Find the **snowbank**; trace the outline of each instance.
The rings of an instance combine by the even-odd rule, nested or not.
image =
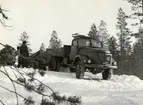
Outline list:
[[[35,70],[31,68],[27,69],[28,68],[22,68],[24,69],[19,69],[20,72],[35,72],[35,76],[33,76],[49,86],[55,91],[58,91],[60,94],[70,96],[72,95],[81,96],[82,98],[83,105],[143,105],[143,98],[142,100],[143,94],[143,80],[141,80],[137,77],[135,76],[121,75],[119,76],[114,74],[110,80],[102,80],[101,78],[101,74],[94,75],[90,73],[85,73],[85,78],[81,80],[77,79],[76,78],[74,73],[54,72],[50,71],[46,71],[46,74],[42,77],[38,72],[38,70],[35,71]],[[7,84],[4,86],[8,85],[8,87],[13,86],[9,84],[11,83],[10,82],[1,72],[0,75],[0,84]],[[9,67],[5,67],[7,71],[12,78],[15,78],[15,74],[13,73],[13,69]],[[5,90],[5,93],[0,87],[0,94],[3,94],[3,96],[0,96],[0,99],[4,99],[4,96],[7,100],[9,96],[10,97],[8,93],[7,95]],[[22,92],[24,92],[24,95],[30,94],[24,90],[20,88],[18,89]],[[0,70],[4,71],[5,70],[4,68],[0,68]],[[13,98],[11,98],[12,102],[14,101]],[[31,95],[35,95],[33,92]]]

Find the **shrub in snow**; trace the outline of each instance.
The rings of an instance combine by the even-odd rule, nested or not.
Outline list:
[[[35,101],[33,100],[31,96],[28,97],[28,98],[24,100],[25,102],[24,101],[25,105],[34,105]]]

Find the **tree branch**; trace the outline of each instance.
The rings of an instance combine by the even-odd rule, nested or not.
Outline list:
[[[0,101],[2,104],[3,105],[5,105],[1,100]]]
[[[35,92],[37,92],[35,93],[45,96],[50,97],[52,96],[41,93],[34,89],[30,89]],[[25,85],[22,84],[10,78],[12,82],[13,81],[15,83],[24,87]],[[0,72],[1,72],[7,76],[8,76],[7,73],[3,72],[5,71],[0,70]],[[42,83],[42,82],[41,81],[41,83]]]
[[[15,91],[15,93],[17,93],[16,86],[15,85],[13,81],[10,77],[4,66],[3,67],[4,69],[7,75],[7,76],[10,80],[11,81]],[[18,102],[18,98],[17,94],[16,95],[17,105],[19,105]]]
[[[53,94],[54,92],[54,90],[39,80],[31,76],[29,77],[37,81],[45,86],[52,91]],[[27,74],[27,73],[23,71],[25,73],[20,73],[18,69],[14,66],[17,71],[22,75],[30,76],[28,75]]]
[[[0,87],[12,93],[16,94],[25,100],[29,101],[25,98],[25,97],[18,93],[9,89],[4,87],[5,86],[0,85]],[[33,105],[34,105],[34,104],[33,103]]]

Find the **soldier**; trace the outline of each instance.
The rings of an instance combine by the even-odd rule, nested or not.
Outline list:
[[[18,63],[17,67],[19,68],[21,65],[20,52],[20,47],[18,45],[17,50],[17,63]]]
[[[28,67],[28,59],[29,55],[28,48],[26,44],[26,41],[23,41],[22,45],[20,47],[20,59],[19,57],[20,61],[20,65],[18,66],[22,65],[22,67]]]

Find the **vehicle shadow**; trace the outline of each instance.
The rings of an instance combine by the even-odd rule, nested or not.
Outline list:
[[[84,75],[87,77],[84,77],[84,80],[92,80],[99,81],[103,80],[103,79],[95,77],[90,76],[88,75]]]

